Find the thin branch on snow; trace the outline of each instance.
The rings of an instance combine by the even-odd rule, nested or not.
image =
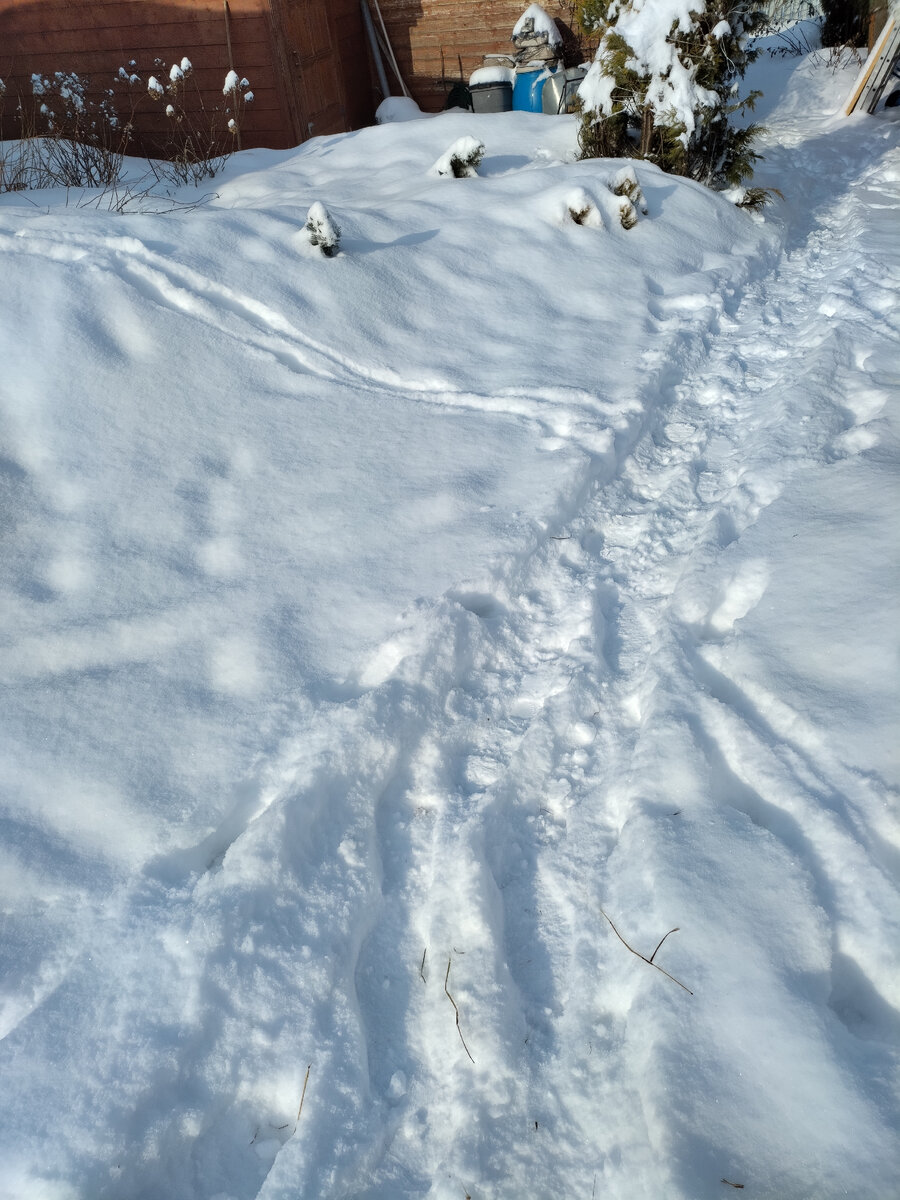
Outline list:
[[[309,1079],[311,1068],[311,1063],[307,1067],[302,1091],[296,1119],[293,1132],[295,1132],[301,1116]]]
[[[445,993],[453,1006],[455,1011],[456,1025],[459,1036],[466,1053],[473,1065],[475,1061],[470,1052],[463,1036],[460,1025],[460,1016],[458,1007],[448,988],[448,983],[452,959],[452,955],[449,959],[445,976],[444,989]]]
[[[648,960],[650,965],[654,965],[654,961],[656,954],[670,934],[679,931],[679,927],[675,927],[667,932],[660,941],[653,953]]]
[[[678,926],[671,930],[662,938],[649,959],[636,950],[624,939],[607,913],[601,907],[600,912],[608,922],[616,936],[631,953],[659,971],[689,994],[693,995],[692,991],[685,985],[653,961],[662,944],[671,933],[678,931]]]

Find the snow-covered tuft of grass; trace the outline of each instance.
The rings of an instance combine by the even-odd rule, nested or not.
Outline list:
[[[648,207],[635,170],[630,164],[616,173],[609,186],[616,196],[625,197],[630,201],[635,208],[645,215],[648,213]]]
[[[305,229],[310,245],[321,250],[322,254],[327,257],[334,257],[339,251],[341,232],[340,228],[321,202],[315,201],[309,210],[305,225]]]
[[[477,169],[484,158],[485,148],[481,141],[471,135],[464,135],[456,140],[436,161],[430,169],[430,173],[443,177],[466,178],[476,177],[478,173]]]

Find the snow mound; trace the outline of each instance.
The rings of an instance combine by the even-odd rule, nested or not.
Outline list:
[[[417,120],[427,115],[423,113],[416,102],[410,97],[400,96],[391,96],[384,99],[378,107],[375,116],[376,123],[380,125]]]

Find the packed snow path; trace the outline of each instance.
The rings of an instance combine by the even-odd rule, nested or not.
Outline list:
[[[882,938],[884,916],[899,933],[897,795],[849,744],[837,745],[727,646],[733,627],[773,590],[765,537],[759,550],[752,530],[775,500],[782,501],[774,536],[800,576],[816,574],[822,523],[851,526],[841,540],[844,568],[822,577],[833,593],[818,612],[787,577],[769,602],[797,606],[788,620],[821,622],[824,637],[860,605],[891,642],[897,613],[857,595],[890,596],[897,563],[873,563],[854,551],[852,525],[867,514],[838,506],[820,479],[806,487],[803,473],[827,460],[852,472],[852,456],[879,443],[873,425],[895,386],[900,256],[896,240],[897,150],[857,178],[838,138],[831,163],[822,146],[805,156],[813,215],[773,277],[752,286],[736,310],[709,319],[710,297],[689,293],[650,300],[655,321],[679,332],[681,351],[645,355],[659,398],[616,448],[611,480],[602,469],[589,501],[531,554],[473,592],[458,594],[421,649],[408,636],[383,648],[396,704],[410,713],[375,819],[382,897],[355,969],[371,1084],[387,1105],[401,1105],[386,1162],[368,1165],[373,1195],[401,1194],[427,1146],[424,1178],[445,1181],[433,1194],[549,1195],[718,1195],[725,1175],[764,1195],[880,1195],[898,1167],[889,1132],[896,1100],[896,1054],[885,1061],[883,1038],[896,1039],[897,958]],[[684,929],[658,959],[695,988],[691,1000],[629,956],[604,922],[605,911],[646,955],[677,921]],[[861,725],[897,703],[891,690],[859,697]],[[460,1045],[446,996],[446,967],[465,1035]],[[753,1132],[773,1119],[776,1130],[762,1157]],[[846,645],[822,648],[823,657],[852,655],[853,632],[845,630]],[[411,1060],[418,1076],[409,1097],[405,1068]]]
[[[111,501],[85,530],[68,454],[92,426],[88,403],[57,436],[39,405],[15,431],[2,479],[24,533],[9,557],[15,571],[52,517],[18,500],[56,462],[62,548],[39,604],[76,587],[97,528],[110,544],[108,609],[74,613],[13,645],[7,663],[43,743],[71,754],[67,721],[80,732],[89,766],[121,752],[132,760],[97,794],[12,777],[42,805],[37,821],[11,801],[9,867],[0,1193],[27,1200],[479,1197],[719,1198],[735,1183],[757,1197],[886,1197],[896,1185],[900,829],[894,743],[897,566],[884,551],[897,491],[896,378],[898,126],[868,119],[818,131],[781,104],[762,177],[788,194],[786,251],[777,259],[771,235],[725,256],[714,246],[685,272],[656,263],[657,242],[620,241],[638,285],[622,287],[623,327],[596,348],[599,362],[558,363],[534,388],[501,386],[513,371],[490,303],[476,316],[488,330],[458,371],[388,351],[364,355],[365,313],[340,349],[298,318],[279,279],[264,296],[209,267],[239,228],[248,262],[287,224],[280,212],[236,216],[175,260],[157,223],[118,239],[40,221],[4,248],[37,271],[35,320],[56,276],[101,280],[122,310],[138,295],[158,337],[184,338],[179,370],[160,380],[179,400],[165,411],[187,443],[209,446],[218,430],[193,432],[190,389],[213,389],[190,360],[206,338],[224,361],[240,346],[249,386],[271,368],[314,398],[304,435],[322,457],[375,405],[370,467],[394,437],[417,438],[404,481],[351,477],[373,509],[370,557],[392,550],[377,526],[394,521],[419,554],[416,525],[429,525],[456,578],[442,596],[423,591],[376,646],[347,637],[350,672],[329,674],[312,632],[290,683],[262,703],[246,632],[257,609],[227,607],[246,573],[285,610],[294,581],[273,550],[296,556],[297,526],[311,526],[308,604],[346,604],[346,620],[381,627],[398,586],[387,570],[372,583],[341,550],[340,521],[358,510],[333,469],[324,498],[272,470],[280,505],[268,510],[248,482],[258,468],[240,406],[215,410],[228,450],[177,486],[216,610],[159,584],[169,557],[189,577],[174,510],[119,513]],[[62,678],[80,672],[101,684],[127,664],[149,726],[129,743],[67,710]],[[222,814],[193,845],[115,801],[114,783],[135,781],[171,806]],[[462,496],[412,489],[438,419],[451,425],[469,471]],[[173,656],[192,654],[178,626],[200,625],[211,646],[215,705],[158,683]],[[515,213],[542,169],[562,197],[575,167],[511,153],[489,181]],[[147,489],[166,469],[125,396],[106,444],[126,444]],[[176,605],[129,623],[117,615],[131,558]],[[89,348],[127,341],[139,375],[144,333],[85,301]],[[670,203],[708,216],[701,190],[646,172],[651,231]],[[505,448],[532,484],[534,508],[507,519],[498,500],[527,490],[510,467],[498,483],[488,466]],[[39,368],[11,337],[6,349],[24,389]],[[578,301],[613,329],[604,285]],[[418,342],[428,313],[398,310],[397,327]],[[391,241],[386,227],[378,243],[350,237],[345,266]],[[213,754],[222,754],[222,796],[205,797]],[[159,711],[169,699],[189,720],[181,739]],[[194,741],[197,776],[167,767]],[[240,509],[251,502],[260,542],[251,547]],[[440,568],[407,563],[397,573],[439,580]],[[565,319],[566,287],[540,294]],[[321,156],[351,154],[353,139],[333,139]],[[461,350],[435,334],[434,360]],[[278,189],[264,170],[247,187]],[[467,523],[489,544],[461,538]],[[265,526],[285,507],[275,539]]]

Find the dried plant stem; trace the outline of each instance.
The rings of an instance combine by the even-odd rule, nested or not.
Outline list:
[[[427,984],[427,981],[424,970],[427,952],[427,947],[423,950],[423,954],[420,966],[419,971],[420,976],[423,982]]]
[[[307,1067],[295,1124],[293,1132],[295,1132],[301,1116],[311,1070],[311,1063]]]
[[[648,960],[650,965],[654,965],[654,960],[656,955],[664,942],[668,937],[672,933],[679,931],[679,927],[675,927],[667,932],[660,941],[653,953]]]
[[[636,950],[624,939],[607,913],[601,907],[600,912],[608,922],[616,936],[629,951],[647,964],[652,966],[692,996],[693,992],[684,984],[653,961],[660,948],[668,936],[677,931],[679,927],[674,928],[666,933],[657,946],[652,955],[648,958]]]
[[[452,959],[452,955],[448,961],[444,984],[444,991],[454,1008],[457,1030],[465,1051],[468,1057],[473,1064],[475,1062],[469,1050],[462,1033],[460,1025],[460,1016],[458,1007],[453,997],[449,991],[448,984]]]

